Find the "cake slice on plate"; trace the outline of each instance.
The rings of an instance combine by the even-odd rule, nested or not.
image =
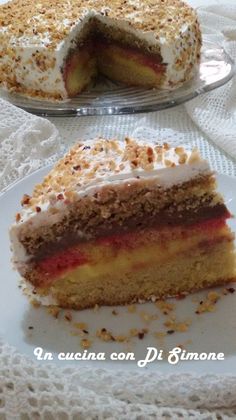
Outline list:
[[[222,196],[216,192],[216,179],[207,162],[201,158],[197,150],[189,152],[182,147],[171,148],[167,143],[161,145],[141,143],[129,138],[122,142],[99,138],[89,142],[76,144],[56,165],[34,190],[32,196],[26,195],[22,198],[23,210],[16,215],[16,221],[11,227],[10,232],[14,263],[20,274],[33,289],[35,296],[45,304],[53,303],[65,308],[83,309],[98,305],[124,304],[185,294],[210,286],[220,285],[235,280],[234,236],[227,225],[227,219],[231,216],[224,203]]]

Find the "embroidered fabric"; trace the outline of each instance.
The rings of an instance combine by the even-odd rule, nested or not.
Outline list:
[[[19,353],[5,342],[0,340],[0,420],[10,419],[72,419],[163,419],[174,418],[203,420],[236,418],[236,376],[197,376],[190,374],[173,375],[169,376],[141,371],[121,371],[100,369],[92,367],[60,368],[47,364],[40,364]],[[0,100],[0,190],[4,190],[8,185],[41,167],[55,161],[75,140],[92,138],[99,135],[123,138],[128,134],[136,138],[144,138],[148,140],[164,140],[176,145],[181,143],[190,147],[197,146],[216,171],[230,175],[236,176],[236,140],[235,136],[236,116],[236,85],[235,80],[211,93],[203,95],[186,104],[170,110],[156,113],[128,116],[73,118],[64,118],[47,120],[31,115]],[[224,6],[211,7],[198,11],[204,31],[213,39],[223,44],[231,55],[236,59],[236,6]]]

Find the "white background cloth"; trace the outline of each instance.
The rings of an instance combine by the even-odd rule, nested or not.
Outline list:
[[[118,373],[88,368],[78,369],[57,369],[30,361],[0,340],[0,419],[38,419],[40,414],[42,419],[135,419],[188,418],[197,419],[236,418],[236,377],[217,377],[213,375],[204,377],[195,377],[190,375],[166,377],[161,375],[146,375],[142,372]],[[50,119],[50,121],[32,116],[7,104],[0,100],[0,190],[13,181],[56,159],[61,152],[77,139],[89,138],[98,135],[122,137],[127,134],[132,134],[136,137],[166,140],[175,144],[182,143],[192,146],[197,145],[204,156],[210,160],[212,166],[220,172],[236,175],[236,166],[233,158],[236,158],[236,85],[235,80],[209,94],[203,95],[183,106],[156,113],[131,116]],[[212,6],[199,12],[203,30],[215,40],[221,43],[236,59],[236,6],[230,6]],[[198,1],[191,1],[195,6]]]

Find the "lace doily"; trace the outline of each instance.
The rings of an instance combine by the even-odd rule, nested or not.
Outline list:
[[[45,119],[36,117],[25,112],[15,107],[0,99],[0,107],[1,111],[0,118],[0,191],[16,180],[24,177],[39,168],[54,161],[60,152],[60,144],[58,132],[55,126]]]
[[[236,382],[235,377],[226,377],[211,375],[198,377],[188,374],[166,376],[161,374],[130,372],[126,371],[120,372],[88,368],[69,368],[59,369],[49,365],[40,365],[18,354],[8,345],[0,342],[0,418],[30,420],[39,419],[52,420],[103,419],[116,420],[120,419],[135,420],[179,418],[184,419],[202,420],[217,419],[236,419]]]
[[[206,420],[236,418],[236,377],[211,375],[199,376],[182,374],[168,376],[140,371],[111,371],[88,367],[76,368],[60,368],[46,364],[40,364],[20,354],[6,343],[0,340],[0,420],[26,419],[75,419],[162,419],[174,418]],[[164,140],[176,144],[183,143],[191,147],[196,145],[211,164],[214,169],[222,173],[236,176],[236,164],[232,158],[236,158],[236,139],[234,133],[236,122],[235,105],[236,107],[235,80],[223,87],[174,109],[156,113],[131,116],[71,118],[51,119],[50,121],[30,115],[0,100],[0,189],[2,190],[14,181],[51,162],[55,161],[70,144],[79,139],[88,139],[98,135],[123,138],[127,133],[137,138]],[[236,58],[236,7],[227,7],[210,7],[199,13],[205,32],[223,45]]]

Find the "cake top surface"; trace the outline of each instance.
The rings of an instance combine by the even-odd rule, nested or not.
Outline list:
[[[72,202],[76,198],[91,194],[99,188],[108,185],[116,185],[121,183],[154,179],[156,183],[168,188],[181,182],[186,182],[195,177],[210,171],[208,163],[202,159],[195,148],[192,152],[188,152],[182,147],[171,148],[167,143],[160,145],[154,143],[150,144],[138,142],[131,138],[127,138],[122,142],[115,140],[108,140],[101,138],[96,139],[82,143],[77,143],[54,167],[44,179],[42,183],[37,185],[34,190],[32,196],[24,195],[21,203],[24,209],[29,213],[34,213],[41,212],[41,205],[50,203],[54,206],[55,202],[65,203]]]
[[[146,33],[152,32],[157,40],[163,39],[168,42],[182,34],[187,28],[189,23],[193,25],[196,21],[196,15],[195,11],[181,0],[67,0],[37,0],[32,2],[31,0],[15,0],[0,6],[0,36],[1,40],[8,40],[8,43],[22,45],[44,45],[48,48],[54,48],[63,41],[75,26],[88,14],[93,15],[107,16],[113,19],[127,21],[131,28],[138,29]]]

